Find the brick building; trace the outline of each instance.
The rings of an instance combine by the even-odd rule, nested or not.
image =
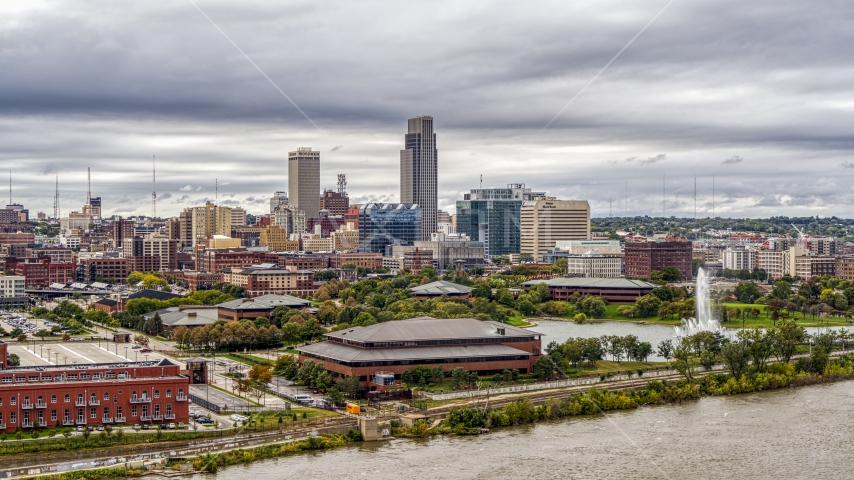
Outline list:
[[[313,234],[319,233],[324,238],[328,238],[332,232],[336,231],[342,228],[346,223],[343,215],[331,215],[327,212],[321,211],[316,218],[308,218],[306,221],[306,232]]]
[[[124,282],[130,272],[133,271],[130,267],[136,264],[125,258],[88,258],[79,261],[77,267],[77,273],[76,277],[78,281],[89,284],[96,282],[98,278],[109,279],[114,279],[120,282]],[[142,272],[148,270],[138,270]]]
[[[246,267],[257,264],[264,263],[273,263],[278,259],[277,255],[265,252],[249,251],[243,248],[236,248],[232,249],[206,249],[198,253],[196,265],[199,271],[210,272],[218,272],[226,268],[237,267]]]
[[[180,366],[168,360],[141,362],[119,362],[108,364],[70,365],[47,365],[16,367],[5,367],[7,352],[6,344],[0,341],[0,428],[0,432],[10,433],[20,429],[25,430],[39,427],[138,424],[161,424],[173,422],[189,422],[189,378],[180,374]]]
[[[252,319],[260,317],[271,318],[273,310],[280,306],[286,306],[293,309],[300,309],[309,306],[311,302],[303,299],[288,295],[267,294],[259,297],[238,299],[223,303],[217,305],[218,311],[218,319],[228,321],[237,321],[243,319]]]
[[[320,197],[320,210],[327,210],[330,215],[342,215],[346,214],[349,208],[349,197],[340,193],[326,189]]]
[[[343,265],[351,264],[358,268],[364,268],[377,269],[382,267],[382,254],[369,252],[342,252],[338,253],[334,253],[329,256],[329,268],[338,269],[343,268]]]
[[[66,284],[74,281],[75,275],[75,266],[71,263],[53,263],[49,257],[28,258],[12,257],[7,257],[6,262],[6,268],[13,270],[15,275],[25,276],[26,280],[26,288],[45,288],[54,283],[61,283]]]
[[[574,277],[576,278],[556,278],[548,280],[534,280],[523,283],[522,287],[528,290],[541,283],[547,284],[550,291],[550,299],[558,301],[565,301],[575,293],[600,297],[614,303],[633,303],[638,298],[652,292],[658,285],[639,280],[619,279],[587,278]]]
[[[280,295],[287,294],[312,295],[316,289],[314,282],[314,272],[307,270],[299,270],[295,267],[282,268],[268,264],[241,268],[237,267],[224,269],[222,273],[224,282],[244,288],[248,297],[257,297],[270,294]]]
[[[649,278],[651,272],[672,266],[678,268],[681,274],[680,280],[687,281],[692,280],[692,243],[687,241],[658,241],[654,242],[625,242],[625,277]]]

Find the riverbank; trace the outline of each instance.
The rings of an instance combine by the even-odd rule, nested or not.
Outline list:
[[[729,374],[711,372],[693,380],[655,380],[647,382],[638,379],[636,388],[622,388],[609,391],[606,386],[576,393],[545,392],[538,398],[517,398],[497,407],[489,408],[485,399],[474,399],[466,405],[450,409],[442,421],[417,421],[413,427],[394,427],[392,435],[399,438],[423,438],[437,436],[464,436],[498,432],[509,427],[552,421],[575,416],[592,416],[609,412],[633,410],[643,406],[680,404],[705,398],[737,395],[811,385],[825,384],[854,379],[854,355],[848,354],[830,361],[821,374],[797,371],[795,365],[780,363],[770,364],[764,372],[747,374],[737,378]],[[282,443],[236,448],[226,451],[182,459],[181,463],[192,466],[192,470],[175,462],[168,463],[166,470],[158,470],[158,474],[171,471],[175,475],[197,472],[215,472],[223,466],[246,465],[261,460],[292,456],[312,451],[334,449],[349,444],[358,437],[354,432],[324,436],[314,436]],[[125,474],[124,467],[38,477],[52,480],[99,479]],[[132,469],[129,474],[143,473],[138,469]]]

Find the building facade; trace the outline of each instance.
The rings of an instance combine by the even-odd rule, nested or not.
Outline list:
[[[580,278],[555,278],[548,280],[534,280],[523,283],[522,286],[527,290],[541,283],[547,284],[550,291],[551,300],[567,301],[575,292],[581,295],[591,295],[603,298],[613,303],[634,303],[637,298],[649,294],[657,285],[645,281],[624,279]]]
[[[419,238],[415,240],[429,240],[431,234],[437,231],[437,159],[436,136],[434,132],[434,122],[432,116],[418,116],[408,119],[408,130],[405,136],[405,149],[400,151],[400,198],[402,204],[415,204],[419,206],[421,218]]]
[[[313,271],[305,270],[299,270],[295,267],[282,268],[275,265],[257,265],[249,267],[227,269],[223,271],[223,282],[242,287],[246,290],[248,297],[252,298],[270,294],[280,295],[289,294],[311,295],[316,290],[314,284]]]
[[[349,208],[349,199],[348,195],[326,189],[321,195],[320,200],[320,209],[328,211],[330,215],[338,215],[342,216],[346,214]]]
[[[423,217],[421,206],[412,204],[397,204],[367,203],[360,208],[359,223],[359,250],[363,252],[373,252],[384,253],[387,247],[395,245],[413,245],[415,241],[420,240],[423,230],[421,223]]]
[[[622,255],[606,254],[601,253],[596,250],[591,250],[579,255],[575,254],[567,256],[567,276],[574,276],[592,278],[620,278],[622,271]]]
[[[520,210],[521,226],[521,238],[520,245],[521,253],[528,253],[532,254],[536,262],[542,261],[542,256],[556,246],[556,241],[567,240],[585,240],[590,239],[590,207],[588,201],[568,200],[558,200],[552,197],[543,197],[523,202]]]
[[[732,270],[743,270],[752,271],[755,267],[755,254],[753,250],[742,247],[729,247],[721,253],[722,268]]]
[[[5,275],[0,275],[0,297],[25,297],[25,279],[23,276]]]
[[[655,242],[625,242],[625,277],[644,278],[649,278],[652,272],[668,267],[676,267],[681,273],[680,280],[687,281],[693,279],[692,268],[692,252],[693,248],[691,242],[685,241],[659,241]]]
[[[312,151],[310,147],[300,147],[297,151],[289,152],[288,161],[289,202],[304,213],[307,218],[316,218],[319,212],[320,178],[320,152]]]
[[[39,427],[149,424],[153,425],[189,421],[189,378],[180,374],[180,367],[168,360],[141,362],[119,362],[108,364],[70,365],[48,365],[17,367],[6,367],[6,343],[0,343],[0,432],[7,433]]]

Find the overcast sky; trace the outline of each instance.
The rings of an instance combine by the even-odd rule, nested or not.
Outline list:
[[[103,197],[105,214],[151,214],[151,160],[157,154],[157,214],[169,215],[213,197],[217,178],[221,204],[244,206],[251,213],[265,213],[274,190],[287,190],[287,152],[306,145],[321,151],[321,187],[334,188],[337,173],[346,173],[352,202],[399,201],[399,155],[408,116],[433,114],[439,152],[439,206],[449,210],[470,188],[499,186],[518,182],[560,198],[589,199],[594,217],[620,214],[662,215],[662,187],[666,185],[666,215],[694,216],[694,177],[699,217],[712,214],[712,175],[715,179],[715,209],[718,216],[829,215],[851,217],[854,136],[854,3],[847,1],[717,1],[649,0],[441,2],[195,1],[222,33],[188,0],[142,2],[2,0],[0,10],[0,166],[13,168],[13,199],[35,211],[52,212],[55,173],[59,174],[61,211],[79,210],[86,197],[86,167],[92,167],[92,194]],[[652,24],[544,131],[543,127],[654,17]],[[305,116],[242,55],[225,34],[302,110]]]

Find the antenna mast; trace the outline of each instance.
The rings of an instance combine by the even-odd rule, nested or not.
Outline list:
[[[58,223],[60,215],[59,206],[59,200],[58,177],[58,172],[56,175],[55,198],[54,196],[54,218]]]
[[[91,206],[91,168],[87,166],[87,195],[86,204]]]
[[[337,176],[338,180],[337,184],[338,188],[338,192],[342,197],[346,197],[347,196],[346,191],[346,187],[347,183],[346,180],[346,175],[344,174],[338,174]]]
[[[663,174],[663,193],[662,202],[663,212],[663,216],[666,220],[666,176],[667,175]]]
[[[153,183],[152,200],[153,212],[152,221],[156,216],[156,160],[155,155],[152,155],[152,167],[153,165],[152,174]]]
[[[715,177],[713,173],[713,186],[712,184],[713,190],[713,215],[712,217],[714,220],[715,216]]]
[[[12,170],[10,166],[9,173],[9,204],[12,205]]]
[[[215,178],[215,205],[218,205],[218,178]]]
[[[694,218],[696,221],[697,211],[697,194],[696,181],[696,177],[694,177]]]

